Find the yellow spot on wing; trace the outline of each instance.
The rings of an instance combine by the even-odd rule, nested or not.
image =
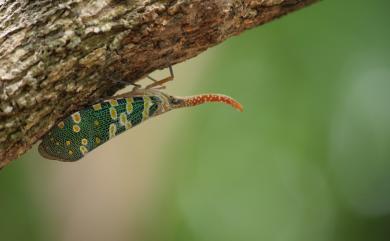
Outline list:
[[[126,98],[126,110],[127,114],[129,114],[133,111],[133,107],[132,102],[133,104],[133,99],[131,98]]]
[[[97,120],[94,121],[95,126],[99,126],[100,122]]]
[[[126,126],[125,125],[127,121],[127,115],[125,113],[121,113],[120,116],[119,121],[122,126]]]
[[[87,147],[84,146],[80,146],[80,151],[84,156],[88,151]]]
[[[132,128],[132,125],[130,121],[127,121],[125,125],[126,130]]]
[[[88,144],[88,140],[84,138],[81,140],[81,144],[83,145],[87,145]]]
[[[114,106],[118,106],[118,104],[117,100],[113,99],[110,99],[112,100],[109,100],[110,105],[114,107]]]
[[[145,96],[144,99],[144,105],[143,116],[143,120],[146,120],[149,116],[149,108],[152,104],[152,102],[150,98],[151,97]]]
[[[114,124],[110,124],[109,129],[109,137],[110,139],[114,137],[115,137],[117,129],[116,125]]]
[[[92,106],[95,111],[101,110],[102,108],[101,104],[99,103],[97,104],[96,104]]]
[[[81,118],[80,113],[79,112],[75,112],[75,113],[71,115],[73,121],[78,124],[79,122],[80,124]]]
[[[71,141],[69,140],[68,141],[67,139],[66,144],[68,147],[71,143]]]
[[[60,122],[59,122],[57,126],[62,129],[63,129],[65,125],[63,121],[62,121]],[[50,134],[51,134],[51,133],[50,132]]]
[[[73,131],[76,133],[80,132],[81,128],[80,130],[80,126],[76,125],[73,125]]]
[[[73,151],[71,150],[69,150],[68,153],[69,155],[73,155]]]
[[[95,143],[98,144],[100,144],[101,140],[99,137],[96,137],[95,139]]]
[[[116,120],[117,118],[117,112],[115,108],[113,107],[111,107],[110,110],[110,115],[113,120]]]

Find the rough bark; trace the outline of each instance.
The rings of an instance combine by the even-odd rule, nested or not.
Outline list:
[[[245,30],[262,24],[317,1],[316,0],[136,0],[121,1],[117,0],[70,0],[66,1],[52,0],[29,1],[25,0],[0,0],[0,168],[27,151],[36,142],[61,118],[84,105],[98,99],[112,94],[124,86],[111,80],[116,79],[134,82],[152,71],[166,67],[193,57],[228,38]]]

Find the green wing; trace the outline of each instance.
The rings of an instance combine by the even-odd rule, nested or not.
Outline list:
[[[119,134],[120,134],[154,115],[162,101],[157,96],[145,96],[143,97],[138,97],[114,99],[93,105],[72,114],[56,125],[43,139],[39,147],[40,154],[46,158],[64,161],[76,161],[80,159],[89,152]]]

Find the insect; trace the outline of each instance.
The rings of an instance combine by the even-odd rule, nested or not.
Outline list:
[[[230,105],[241,112],[243,109],[242,105],[230,97],[225,95],[217,94],[203,94],[194,96],[182,97],[176,97],[166,94],[155,88],[156,84],[152,84],[151,86],[144,89],[135,89],[132,91],[103,101],[87,107],[72,114],[55,125],[44,137],[38,148],[40,154],[45,158],[63,161],[77,161],[96,148],[116,136],[150,118],[167,112],[173,109],[194,106],[208,102],[220,102]],[[166,79],[162,80],[165,84]]]

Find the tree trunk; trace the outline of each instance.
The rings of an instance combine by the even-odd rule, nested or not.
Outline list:
[[[94,1],[78,0],[41,0],[37,1],[19,0],[0,0],[0,169],[30,149],[57,121],[86,104],[113,94],[125,86],[112,80],[124,80],[131,83],[157,69],[161,69],[193,57],[232,36],[239,34],[245,30],[262,24],[317,1],[317,0],[138,0],[98,0]]]

